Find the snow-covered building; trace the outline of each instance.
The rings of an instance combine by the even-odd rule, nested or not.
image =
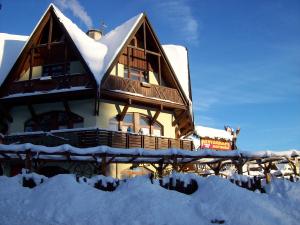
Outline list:
[[[0,133],[4,133],[4,144],[17,143],[31,143],[49,146],[53,146],[67,143],[79,147],[88,147],[102,145],[123,148],[135,148],[159,149],[176,147],[191,150],[193,146],[192,142],[181,138],[194,131],[191,85],[188,63],[188,53],[185,47],[174,45],[161,45],[146,15],[142,13],[132,18],[104,35],[95,29],[85,33],[59,10],[55,5],[51,4],[45,12],[29,37],[0,33]]]
[[[195,131],[193,137],[194,144],[196,149],[204,149],[225,150],[232,150],[236,149],[236,139],[240,129],[237,129],[237,131],[235,131],[231,128],[227,126],[226,125],[224,130],[220,129],[218,129],[202,126],[195,126]]]

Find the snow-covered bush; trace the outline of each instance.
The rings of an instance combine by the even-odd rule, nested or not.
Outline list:
[[[107,191],[114,191],[118,186],[120,182],[119,180],[111,177],[107,177],[102,175],[98,175],[91,178],[80,177],[76,177],[78,183],[85,183],[96,188],[100,190]]]
[[[186,174],[174,173],[170,175],[170,176],[162,178],[159,182],[160,182],[160,186],[169,190],[174,190],[188,195],[194,193],[196,190],[197,192],[198,186],[197,179],[195,174]]]
[[[38,185],[44,183],[48,178],[42,175],[40,175],[36,173],[31,173],[27,170],[26,169],[22,169],[21,177],[22,181],[22,186],[24,187],[33,188]]]

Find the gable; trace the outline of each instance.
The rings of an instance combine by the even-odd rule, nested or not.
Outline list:
[[[131,34],[123,45],[121,50],[115,59],[106,73],[104,80],[109,75],[113,68],[118,62],[122,64],[126,67],[130,67],[140,69],[140,70],[151,71],[159,75],[160,85],[176,89],[178,90],[185,105],[189,105],[189,99],[186,95],[177,79],[173,69],[163,49],[146,16],[144,14],[139,22],[136,26]]]
[[[80,86],[89,88],[93,87],[94,80],[93,76],[74,43],[70,37],[64,26],[60,23],[59,19],[54,12],[52,6],[48,9],[30,37],[14,65],[5,79],[5,85],[2,85],[1,95],[8,96],[13,96],[20,93],[29,92],[48,91],[56,89],[69,88]],[[77,78],[72,76],[72,81],[65,81],[63,83],[57,78],[67,75],[73,75],[74,74],[78,74]],[[44,77],[52,77],[53,82],[45,84]],[[34,87],[27,88],[28,84],[25,82],[34,80]],[[79,79],[83,82],[77,84],[72,82]]]

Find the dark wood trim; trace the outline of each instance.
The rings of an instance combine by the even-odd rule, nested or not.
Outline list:
[[[151,119],[151,125],[150,123],[151,127],[156,121],[163,107],[161,105],[161,109],[157,110],[155,113],[155,114]]]
[[[37,115],[32,105],[30,104],[29,103],[28,108],[29,110],[32,118],[35,120],[37,117]]]
[[[33,68],[34,58],[34,48],[32,48],[30,49],[30,53],[29,68],[29,80],[33,79],[32,78],[32,68],[33,70],[32,66]]]
[[[186,111],[183,111],[180,115],[179,113],[179,117],[178,115],[172,123],[173,126],[175,126],[185,117],[186,113]]]
[[[48,43],[47,47],[49,51],[50,50],[51,46],[48,44],[52,42],[52,37],[53,23],[53,18],[54,17],[50,16],[50,23],[49,28],[48,39]]]
[[[155,108],[158,106],[159,106],[163,105],[165,109],[181,109],[185,110],[186,109],[185,105],[166,102],[159,100],[155,100],[142,97],[128,94],[124,93],[120,93],[113,91],[106,90],[102,90],[101,93],[101,98],[109,100],[118,99],[118,100],[127,101],[129,97],[133,101],[131,102],[145,106],[145,102],[149,108],[151,106]]]
[[[159,82],[158,80],[160,86],[161,84],[162,86],[161,72],[161,56],[158,56],[158,70]]]
[[[123,121],[124,118],[127,112],[130,105],[128,104],[126,104],[123,109],[121,113],[118,115],[117,116],[118,121]]]
[[[67,117],[68,122],[67,124],[68,128],[73,128],[73,124],[72,117],[71,113],[72,114],[68,101],[64,100],[63,103],[66,113],[68,118]]]

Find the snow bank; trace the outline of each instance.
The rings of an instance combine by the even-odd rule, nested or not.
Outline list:
[[[15,225],[24,224],[37,225],[94,224],[198,224],[212,224],[211,221],[225,221],[225,224],[242,225],[250,224],[263,225],[281,225],[285,224],[296,225],[300,219],[299,209],[300,199],[300,183],[292,183],[288,181],[276,180],[271,184],[267,194],[255,193],[239,187],[221,178],[212,176],[207,178],[192,176],[198,183],[199,188],[193,195],[187,195],[174,191],[167,190],[161,187],[156,183],[152,184],[148,177],[138,177],[125,181],[113,192],[104,192],[82,183],[77,183],[74,175],[60,175],[53,177],[36,187],[32,189],[22,187],[18,181],[20,175],[13,177],[0,177],[0,225]],[[187,180],[186,175],[178,175],[182,179]]]

